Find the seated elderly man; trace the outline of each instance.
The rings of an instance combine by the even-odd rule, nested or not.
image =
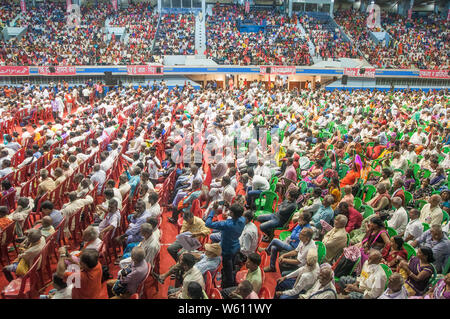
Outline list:
[[[443,212],[439,205],[440,205],[441,201],[442,200],[440,195],[436,194],[430,197],[429,202],[422,207],[420,215],[420,219],[422,223],[426,223],[430,225],[441,225],[441,224],[443,220]]]
[[[112,231],[111,236],[111,238],[114,238],[114,234],[116,229],[120,226],[120,212],[118,209],[118,204],[116,200],[115,199],[111,199],[108,203],[108,211],[103,220],[102,220],[98,226],[99,233],[99,237],[103,240],[103,236],[110,231]]]
[[[281,254],[279,258],[279,266],[282,277],[293,271],[305,265],[306,263],[306,256],[309,249],[317,249],[313,238],[314,231],[310,228],[303,228],[300,233],[299,236],[300,241],[296,249],[293,250],[284,254]]]
[[[184,253],[181,257],[180,265],[183,272],[183,279],[182,286],[178,288],[169,287],[168,294],[168,299],[187,299],[188,297],[187,290],[189,282],[193,281],[199,283],[204,290],[205,288],[205,284],[203,276],[199,269],[195,266],[196,260],[194,256],[190,253]]]
[[[408,215],[405,209],[402,205],[402,199],[399,197],[393,197],[392,202],[393,207],[395,210],[392,214],[390,219],[388,221],[388,226],[396,230],[398,234],[402,234],[405,230],[408,223]]]
[[[318,258],[316,249],[310,249],[307,253],[306,260],[306,264],[295,271],[290,273],[286,276],[281,277],[277,281],[275,296],[281,299],[297,299],[300,294],[306,291],[312,287],[318,278],[319,272]]]
[[[288,252],[296,249],[300,241],[299,236],[302,229],[307,228],[311,228],[309,223],[311,219],[311,214],[306,212],[301,212],[297,224],[292,231],[290,236],[284,242],[279,239],[273,239],[267,248],[257,248],[260,252],[264,250],[270,255],[270,265],[264,268],[264,272],[275,272],[276,268],[275,267],[279,252],[284,251]]]
[[[408,299],[408,294],[406,289],[404,286],[404,278],[398,273],[393,273],[390,277],[388,281],[388,287],[378,299]]]
[[[132,262],[128,267],[124,268],[119,271],[118,279],[113,279],[108,281],[107,284],[108,297],[112,299],[128,299],[135,293],[136,293],[139,286],[145,279],[147,275],[149,266],[145,259],[145,250],[141,247],[137,246],[133,248],[131,254],[131,258]]]
[[[366,203],[366,205],[371,206],[374,210],[376,212],[384,210],[390,207],[391,201],[389,193],[387,191],[385,184],[381,184],[377,186],[377,192],[373,198]]]
[[[450,256],[450,241],[447,234],[443,232],[441,225],[432,225],[430,229],[423,233],[419,238],[412,242],[412,247],[418,247],[421,245],[431,248],[433,252],[433,256],[435,260],[433,264],[438,272],[441,272],[447,260]]]
[[[40,198],[47,192],[53,191],[56,187],[54,180],[49,176],[49,173],[47,169],[41,169],[39,175],[40,173],[40,182],[38,185],[35,201],[35,203],[34,212],[37,208],[37,202],[38,204]]]
[[[334,227],[331,231],[327,232],[322,241],[326,248],[325,262],[331,262],[337,257],[341,255],[343,248],[347,246],[347,233],[345,229],[348,220],[346,216],[342,215],[338,215],[335,219],[334,223]]]
[[[415,209],[411,209],[409,212],[409,221],[407,225],[403,234],[399,233],[401,235],[403,235],[403,238],[405,242],[409,242],[418,239],[423,233],[423,225],[421,221],[420,220],[420,214],[419,210]]]
[[[200,239],[210,234],[210,229],[205,226],[205,222],[200,218],[195,216],[189,211],[184,213],[183,218],[183,223],[180,232],[180,234],[187,232],[191,232],[191,237]],[[169,246],[167,250],[174,260],[177,261],[178,257],[180,251],[183,247],[177,239],[176,241]]]
[[[150,218],[150,212],[145,209],[145,203],[142,199],[138,199],[136,203],[135,209],[135,213],[128,216],[130,223],[127,229],[123,235],[117,237],[116,240],[123,243],[124,245],[129,244],[135,242],[139,242],[143,239],[140,233],[140,228],[142,224],[146,222],[147,218]]]
[[[386,274],[380,264],[382,259],[382,254],[378,250],[372,249],[369,254],[369,258],[363,265],[360,276],[356,279],[350,276],[341,277],[338,284],[341,289],[346,295],[341,295],[342,299],[376,299],[383,293],[387,280]]]
[[[124,251],[122,258],[119,263],[121,268],[126,268],[131,262],[131,252],[133,248],[137,246],[144,248],[145,254],[145,258],[146,262],[150,263],[153,268],[155,259],[160,250],[160,243],[158,234],[150,223],[143,223],[140,228],[140,232],[143,238],[139,243],[132,243],[128,244]]]
[[[328,265],[328,267],[322,266],[327,264],[322,264],[320,268],[318,279],[312,287],[304,293],[299,295],[299,299],[337,299],[337,294],[335,286],[333,283],[334,275],[332,268]]]
[[[104,191],[104,199],[105,199],[103,203],[96,206],[96,209],[94,215],[94,220],[98,223],[102,220],[107,212],[108,204],[109,200],[114,198],[118,203],[118,209],[121,210],[122,208],[122,200],[119,198],[115,197],[115,195],[114,191],[110,188],[106,188]]]
[[[265,235],[262,240],[265,242],[269,242],[273,239],[274,231],[277,227],[281,227],[285,225],[289,220],[297,208],[296,199],[298,194],[297,190],[291,189],[288,194],[288,198],[279,205],[278,211],[272,214],[266,214],[258,216],[257,220],[261,223],[260,227],[261,231],[265,233]]]
[[[205,244],[205,253],[199,253],[193,252],[189,253],[195,257],[196,261],[195,266],[202,274],[204,277],[207,271],[213,272],[220,266],[221,260],[221,248],[219,243],[215,243],[213,244]],[[163,285],[167,277],[171,275],[175,275],[177,281],[181,282],[182,271],[181,262],[174,265],[166,273],[159,275],[159,282]],[[180,261],[182,258],[180,255]],[[186,254],[186,252],[182,254]]]
[[[17,258],[13,262],[12,264],[5,266],[2,270],[5,276],[8,281],[12,281],[13,279],[12,273],[14,273],[18,276],[24,276],[28,270],[33,264],[45,245],[45,238],[41,235],[41,231],[38,229],[31,229],[26,232],[26,238],[23,242],[18,249],[19,253]]]

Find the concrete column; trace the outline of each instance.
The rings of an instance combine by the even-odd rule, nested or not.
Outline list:
[[[330,15],[333,19],[334,17],[333,13],[334,9],[334,2],[335,1],[331,2],[330,7]]]
[[[293,0],[289,0],[288,9],[289,18],[292,18],[293,4]]]
[[[202,21],[205,17],[206,13],[206,0],[202,0]]]
[[[162,4],[162,0],[158,0],[157,3],[157,7],[158,13],[161,13]]]

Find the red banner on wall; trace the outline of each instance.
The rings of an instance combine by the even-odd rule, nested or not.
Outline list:
[[[295,75],[296,73],[296,67],[294,66],[260,66],[260,74],[264,74],[283,75]]]
[[[345,68],[343,74],[348,76],[351,77],[357,77],[374,78],[375,76],[375,68]]]
[[[127,67],[127,71],[128,75],[152,75],[163,74],[163,66],[149,65],[128,65]]]
[[[432,78],[444,79],[448,79],[450,78],[449,73],[450,70],[420,70],[419,73],[419,77]]]
[[[0,76],[24,76],[29,75],[29,67],[27,66],[0,66]]]
[[[112,5],[115,11],[118,11],[118,0],[112,0]]]
[[[21,0],[20,3],[21,11],[22,13],[26,13],[26,5],[25,0]]]
[[[74,66],[57,66],[53,67],[55,72],[51,72],[50,68],[52,67],[44,66],[46,67],[38,67],[38,73],[41,75],[61,76],[70,75],[76,75],[76,67]]]

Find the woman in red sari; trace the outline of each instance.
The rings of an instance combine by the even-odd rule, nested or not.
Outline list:
[[[408,253],[407,252],[403,246],[404,242],[403,238],[400,236],[395,236],[390,239],[389,251],[388,249],[386,256],[382,256],[384,257],[384,263],[390,267],[393,272],[396,272],[398,266],[401,261],[406,261]]]

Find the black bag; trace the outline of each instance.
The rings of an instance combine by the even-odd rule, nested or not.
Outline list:
[[[348,259],[342,254],[332,267],[334,270],[334,276],[338,278],[342,277],[343,276],[351,275],[352,270],[355,265],[356,261],[352,261]]]

